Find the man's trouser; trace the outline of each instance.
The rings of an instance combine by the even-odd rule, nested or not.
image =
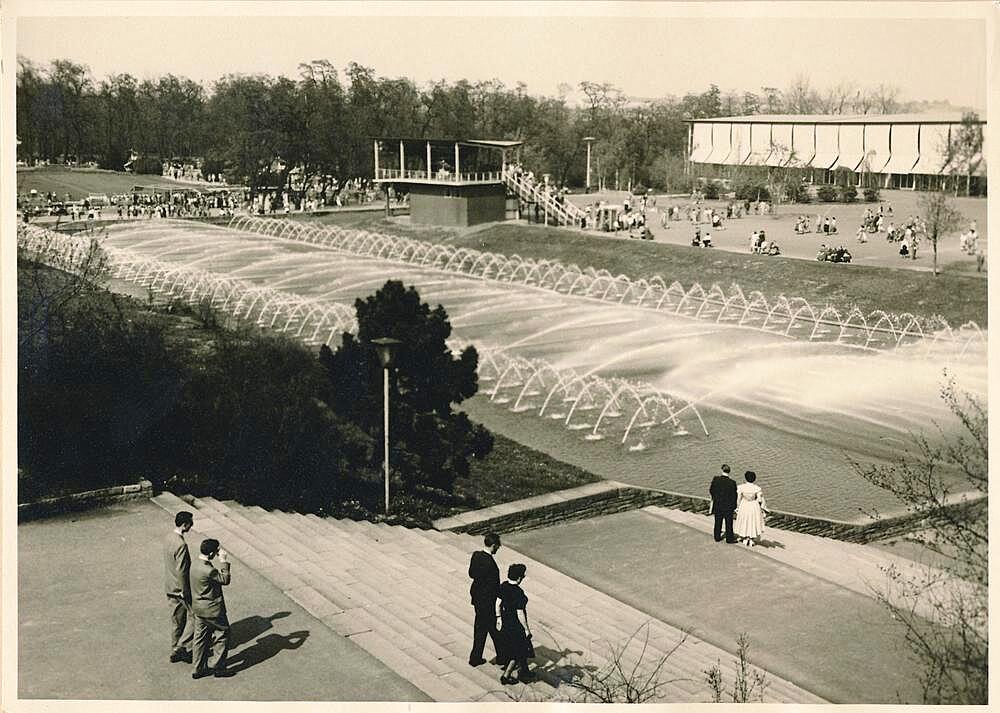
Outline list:
[[[483,659],[484,648],[487,635],[488,633],[496,651],[497,634],[496,617],[496,602],[474,603],[475,611],[473,646],[470,655],[470,661],[477,661]]]
[[[190,606],[182,597],[167,595],[168,602],[171,613],[171,653],[190,650],[193,636],[193,617],[191,613]]]
[[[194,670],[198,672],[208,669],[221,670],[225,668],[228,649],[230,627],[226,611],[215,617],[208,618],[194,615],[193,656]]]

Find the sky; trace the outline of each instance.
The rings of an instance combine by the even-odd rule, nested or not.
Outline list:
[[[746,13],[746,7],[717,4],[704,9],[647,3],[615,4],[505,5],[519,16],[455,15],[495,6],[470,4],[378,6],[374,16],[183,16],[192,12],[234,12],[234,5],[170,3],[171,17],[121,17],[122,12],[146,11],[157,4],[105,4],[113,14],[99,17],[18,17],[16,52],[40,63],[63,57],[87,64],[96,79],[124,71],[145,79],[171,73],[208,83],[227,73],[270,73],[296,77],[299,62],[326,58],[342,69],[350,60],[373,68],[379,76],[408,77],[420,84],[437,79],[501,80],[511,86],[522,80],[531,94],[555,95],[561,82],[576,87],[580,81],[610,82],[631,96],[649,98],[705,91],[712,82],[724,89],[759,91],[761,86],[787,87],[798,74],[806,76],[820,90],[846,80],[868,88],[883,83],[899,86],[903,100],[945,100],[986,112],[986,23],[981,19],[957,17],[843,17],[838,7],[820,4],[798,8],[799,17],[764,17]],[[283,5],[301,11],[365,12],[365,6]],[[91,7],[82,1],[73,6],[81,15]],[[399,17],[423,7],[424,15]],[[663,17],[682,8],[685,16]],[[247,8],[259,12],[264,2]]]

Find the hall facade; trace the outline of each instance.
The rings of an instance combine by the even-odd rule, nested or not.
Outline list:
[[[833,183],[834,171],[849,171],[855,184],[876,185],[887,188],[926,189],[958,185],[971,194],[986,194],[985,144],[969,158],[956,151],[959,133],[964,127],[962,115],[909,114],[905,115],[757,115],[688,120],[688,159],[693,175],[709,178],[733,176],[743,167],[763,167],[770,171],[796,169],[811,183]],[[985,120],[972,122],[985,133]]]

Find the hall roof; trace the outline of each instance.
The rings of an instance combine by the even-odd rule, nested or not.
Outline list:
[[[863,115],[855,114],[765,114],[694,119],[687,119],[687,123],[750,123],[829,124],[957,124],[962,122],[962,113],[935,113],[919,114],[904,114]],[[980,116],[980,123],[986,124],[986,120]]]

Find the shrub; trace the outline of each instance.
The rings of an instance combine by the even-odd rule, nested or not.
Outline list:
[[[823,185],[817,188],[817,196],[820,201],[829,203],[830,202],[835,202],[838,197],[838,191],[835,186],[827,185]]]
[[[787,188],[787,196],[790,201],[797,203],[807,204],[811,202],[811,197],[808,185],[798,181],[792,181]]]
[[[747,181],[736,186],[735,191],[735,197],[739,200],[770,200],[771,196],[770,192],[766,184],[762,182],[752,181]]]
[[[715,200],[719,198],[720,194],[720,188],[719,184],[710,181],[703,185],[701,189],[705,198],[711,200]]]
[[[855,186],[850,185],[840,187],[840,198],[843,203],[851,203],[857,201],[858,192]]]
[[[863,189],[863,194],[865,202],[875,202],[879,200],[879,196],[880,194],[878,186],[870,186]]]

